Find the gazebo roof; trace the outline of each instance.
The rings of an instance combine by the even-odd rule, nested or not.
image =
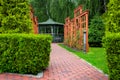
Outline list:
[[[50,17],[48,20],[44,22],[38,23],[40,25],[63,25],[65,24],[53,21]]]

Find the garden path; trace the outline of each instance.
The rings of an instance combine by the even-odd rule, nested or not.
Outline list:
[[[50,59],[50,64],[48,68],[44,71],[44,76],[42,78],[38,78],[26,76],[24,76],[17,74],[12,74],[6,73],[0,74],[0,80],[108,80],[108,76],[107,76],[89,64],[85,61],[83,59],[79,58],[71,53],[62,48],[55,43],[51,44],[52,48]]]

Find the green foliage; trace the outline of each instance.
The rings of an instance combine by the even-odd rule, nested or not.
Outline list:
[[[114,33],[120,32],[120,3],[119,5],[120,1],[120,0],[110,0],[109,4],[108,5],[108,9],[106,13],[104,15],[105,20],[106,24],[106,30],[110,32],[116,32]]]
[[[106,10],[106,6],[109,1],[110,0],[77,0],[79,6],[80,5],[81,5],[82,3],[83,7],[84,10],[88,9],[89,11],[89,18],[92,19],[94,15],[95,17],[96,14],[100,14],[100,15],[104,13]]]
[[[39,22],[41,22],[46,21],[50,16],[53,20],[64,23],[64,19],[69,16],[73,17],[73,11],[75,7],[75,3],[74,3],[70,0],[46,0],[48,1],[44,0],[31,0],[31,2],[30,2],[32,5],[35,11],[35,14],[38,18]],[[48,12],[50,14],[47,14],[47,10]],[[47,9],[46,7],[47,5]]]
[[[105,20],[106,35],[103,39],[104,45],[106,49],[107,55],[108,65],[110,73],[109,72],[110,78],[110,80],[120,80],[120,73],[119,75],[120,71],[120,60],[119,62],[120,56],[120,17],[119,19],[120,15],[120,10],[119,10],[120,8],[120,4],[119,6],[120,0],[110,0],[109,4],[108,5],[108,9],[107,11],[103,16]]]
[[[48,18],[46,7],[48,0],[31,0],[30,3],[34,9],[34,15],[38,17],[38,21],[41,22],[46,21]]]
[[[120,71],[120,60],[119,62],[120,58],[120,33],[114,33],[110,34],[106,34],[108,35],[103,39],[104,41],[104,45],[106,49],[108,64],[110,79],[111,80],[120,80],[120,73],[119,75]]]
[[[52,40],[50,39],[52,39],[50,35],[41,35],[25,34],[0,34],[0,72],[6,72],[19,73],[36,74],[47,67],[49,65],[50,53],[51,49],[50,44]]]
[[[73,12],[75,8],[75,5],[72,1],[68,0],[53,0],[53,3],[50,4],[50,13],[52,18],[56,21],[64,23],[65,19],[65,18],[69,16],[73,18]]]
[[[102,41],[102,37],[104,36],[105,32],[105,30],[103,22],[100,16],[96,15],[97,16],[94,16],[90,23],[89,28],[89,42],[90,46],[102,46],[102,43],[101,45]]]
[[[0,0],[0,28],[1,26],[0,30],[1,28],[0,32],[5,33],[20,33],[24,32],[22,33],[27,33],[31,32],[32,27],[31,22],[30,16],[30,12],[28,0]]]
[[[46,21],[49,17],[50,16],[53,20],[64,23],[65,18],[69,16],[70,16],[72,19],[74,15],[73,14],[74,9],[80,5],[84,5],[83,6],[84,9],[82,10],[90,9],[89,10],[90,15],[89,13],[89,19],[92,19],[95,14],[100,14],[100,15],[104,13],[106,10],[106,4],[110,1],[108,0],[31,0],[30,2],[32,5],[35,11],[35,14],[38,18],[39,22],[41,22]],[[47,13],[48,10],[49,16]],[[47,5],[47,9],[46,7]]]

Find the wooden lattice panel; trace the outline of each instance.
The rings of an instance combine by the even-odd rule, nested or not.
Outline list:
[[[36,16],[34,16],[34,12],[32,6],[30,6],[30,15],[31,19],[34,32],[34,34],[38,34],[38,21]]]
[[[76,48],[80,50],[83,50],[83,44],[86,48],[85,52],[86,51],[87,53],[89,49],[88,40],[88,10],[87,10],[83,12],[82,7],[83,6],[80,6],[74,10],[74,18],[72,19],[71,20],[68,16],[65,20],[64,31],[64,43],[71,47]],[[83,34],[86,33],[86,35]],[[84,40],[85,37],[85,42]]]

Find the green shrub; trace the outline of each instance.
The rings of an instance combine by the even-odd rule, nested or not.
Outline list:
[[[105,32],[104,24],[103,23],[102,19],[99,15],[95,15],[97,16],[94,16],[90,23],[89,30],[89,45],[92,46],[97,47],[101,47],[102,46],[101,42],[102,44],[102,37],[104,36]]]
[[[109,36],[108,34],[103,40],[104,40],[104,45],[106,49],[108,64],[110,78],[110,80],[120,80],[120,33],[114,33],[110,34],[109,32]]]
[[[106,32],[105,30],[106,34],[106,35],[103,39],[106,50],[108,63],[109,70],[110,80],[120,80],[120,60],[119,62],[120,58],[120,17],[119,19],[120,15],[120,9],[119,11],[120,7],[120,4],[119,6],[120,0],[110,0],[107,6],[108,6],[108,8],[104,15],[103,16],[105,24]]]
[[[50,45],[52,40],[51,41],[52,37],[49,35],[42,35],[26,34],[0,34],[0,72],[8,72],[19,73],[36,74],[47,67],[49,64],[49,58],[51,49]]]

